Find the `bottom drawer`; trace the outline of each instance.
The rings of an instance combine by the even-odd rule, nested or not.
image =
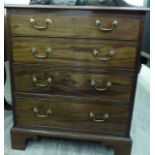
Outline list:
[[[68,97],[63,97],[57,96],[51,97],[47,97],[33,98],[27,98],[19,97],[15,99],[16,104],[15,108],[16,112],[16,122],[17,126],[24,127],[34,126],[50,128],[56,128],[76,130],[98,133],[109,133],[125,135],[127,134],[128,128],[129,107],[127,104],[123,104],[113,103],[109,101],[82,98]]]

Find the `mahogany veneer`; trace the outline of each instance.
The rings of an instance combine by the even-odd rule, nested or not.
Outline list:
[[[68,6],[64,7],[60,6],[34,6],[6,6],[8,15],[7,17],[8,39],[8,52],[10,60],[13,100],[14,125],[11,131],[12,148],[17,149],[25,149],[25,143],[27,139],[37,139],[38,136],[44,136],[69,139],[84,140],[100,142],[115,149],[115,155],[130,155],[131,149],[130,129],[133,109],[135,92],[137,77],[140,67],[139,59],[143,28],[145,14],[147,10],[139,9],[107,7],[82,7]]]

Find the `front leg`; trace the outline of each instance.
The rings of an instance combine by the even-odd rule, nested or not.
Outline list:
[[[132,147],[131,142],[123,142],[125,143],[120,143],[113,146],[115,147],[113,147],[115,151],[115,155],[131,155],[131,145]]]
[[[17,131],[12,128],[11,131],[11,138],[12,148],[15,149],[21,150],[25,150],[26,142],[28,139],[37,139],[37,136],[29,133],[25,133],[22,131]]]
[[[114,138],[106,140],[103,142],[103,145],[106,145],[113,148],[115,153],[114,155],[131,155],[131,151],[132,143],[130,138]]]

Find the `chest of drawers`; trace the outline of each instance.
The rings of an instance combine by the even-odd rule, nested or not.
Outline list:
[[[7,27],[9,32],[8,51],[10,60],[13,103],[13,107],[14,125],[11,131],[12,148],[17,149],[24,149],[26,140],[35,138],[42,136],[101,142],[105,145],[115,148],[115,155],[130,155],[131,145],[130,130],[137,76],[140,66],[139,62],[140,44],[142,39],[145,10],[128,9],[99,7],[82,7],[68,6],[64,7],[58,6],[37,6],[6,6],[7,10]]]

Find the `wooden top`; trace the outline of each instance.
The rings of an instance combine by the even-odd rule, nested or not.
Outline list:
[[[23,5],[17,4],[19,5],[11,4],[7,4],[3,7],[8,8],[21,8],[30,9],[28,8],[36,9],[40,8],[41,9],[64,9],[79,10],[105,10],[109,11],[107,10],[111,11],[109,10],[114,11],[138,11],[143,12],[151,10],[149,8],[137,7],[113,7],[97,6],[76,6],[60,5]]]

